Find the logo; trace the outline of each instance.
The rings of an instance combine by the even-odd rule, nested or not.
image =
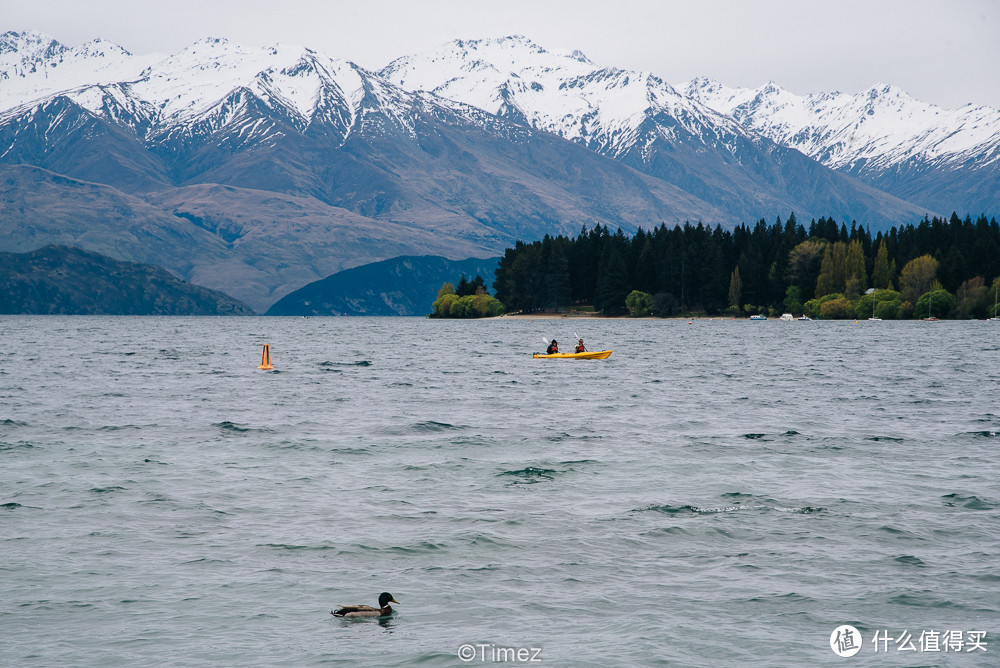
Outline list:
[[[849,657],[853,656],[859,652],[862,646],[862,637],[859,631],[854,627],[850,625],[840,625],[831,633],[830,640],[830,646],[834,653],[841,657]]]

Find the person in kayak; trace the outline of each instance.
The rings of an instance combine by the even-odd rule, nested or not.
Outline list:
[[[558,347],[557,340],[553,339],[546,350],[546,354],[556,354],[559,352]]]
[[[575,353],[579,353],[586,352],[586,348],[585,348],[583,338],[579,339],[574,351]]]

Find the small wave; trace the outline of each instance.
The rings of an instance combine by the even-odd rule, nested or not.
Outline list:
[[[750,602],[759,603],[810,603],[816,600],[806,595],[799,594],[794,592],[787,593],[789,594],[763,597],[755,597],[748,599]]]
[[[17,449],[22,448],[35,448],[34,444],[26,441],[20,441],[15,443],[0,442],[0,452],[4,451]]]
[[[924,540],[923,538],[910,532],[886,525],[884,525],[878,530],[896,537],[901,538],[919,540]]]
[[[355,545],[359,549],[365,551],[396,553],[405,555],[427,553],[437,552],[448,549],[444,544],[433,543],[429,541],[422,541],[414,545],[404,546],[397,546],[379,547],[360,544]]]
[[[956,607],[956,604],[950,601],[937,598],[926,592],[920,592],[918,593],[907,593],[894,596],[887,600],[891,603],[915,607],[932,608],[951,608]]]
[[[760,439],[767,435],[763,433],[748,433],[743,435],[744,438],[753,440]]]
[[[27,423],[12,419],[8,418],[6,419],[0,420],[0,427],[21,427],[28,426]]]
[[[881,441],[896,442],[903,442],[904,438],[885,436],[880,436],[876,435],[867,437],[866,440],[871,441],[877,442]]]
[[[182,565],[203,564],[230,564],[233,562],[231,560],[223,559],[212,559],[203,557],[197,559],[186,561],[181,562]]]
[[[717,508],[706,508],[690,505],[678,505],[680,506],[651,504],[645,507],[636,509],[632,512],[656,512],[673,515],[686,514],[694,515],[711,514],[726,512],[727,509]],[[729,506],[727,510],[747,509],[743,506]]]
[[[318,364],[322,367],[367,367],[372,365],[372,362],[367,360],[359,360],[352,362],[344,362],[324,361]]]
[[[677,506],[652,504],[643,508],[636,509],[632,512],[642,512],[651,511],[674,515],[688,514],[693,515],[711,515],[747,511],[770,511],[800,514],[809,514],[823,512],[825,508],[808,506],[800,507],[787,507],[761,504],[747,505],[743,504],[719,507],[705,507],[690,505],[681,505]]]
[[[959,506],[976,510],[990,510],[998,508],[998,504],[994,502],[981,499],[974,495],[965,496],[960,494],[952,493],[941,497],[943,500],[944,505],[951,507]]]
[[[793,508],[775,507],[775,510],[782,512],[786,512],[800,514],[810,514],[824,512],[826,509],[822,507],[805,506],[803,507]]]
[[[15,509],[23,507],[21,504],[14,502],[7,502],[9,503],[0,504],[0,509],[11,510],[15,510]]]
[[[123,491],[127,488],[120,486],[110,486],[106,487],[95,487],[88,490],[93,493],[100,494],[118,491]]]
[[[412,428],[416,431],[421,432],[440,432],[455,429],[461,429],[464,427],[453,425],[453,424],[434,421],[424,421],[414,424]]]
[[[982,430],[984,431],[977,431],[965,432],[964,434],[960,434],[960,436],[967,436],[975,438],[995,438],[1000,437],[1000,431]]]
[[[268,433],[272,433],[272,430],[265,428],[259,428],[243,425],[229,421],[224,421],[219,423],[215,423],[212,425],[227,433],[238,433],[238,434],[254,432]]]
[[[533,467],[530,466],[523,469],[503,472],[496,475],[501,477],[506,476],[514,477],[518,479],[514,484],[531,484],[547,480],[553,480],[555,475],[561,472],[552,469]]]
[[[902,565],[922,567],[926,565],[922,560],[915,556],[911,555],[902,555],[895,558],[894,561]]]
[[[259,544],[258,547],[266,547],[275,549],[292,551],[305,550],[310,551],[314,550],[318,551],[333,550],[341,549],[339,547],[331,544],[309,545],[288,544],[274,543],[268,543],[266,544]]]
[[[689,532],[680,527],[663,527],[642,533],[643,536],[654,536],[659,534],[680,535],[687,535]]]

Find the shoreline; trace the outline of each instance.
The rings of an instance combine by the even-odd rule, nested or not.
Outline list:
[[[701,320],[736,320],[741,319],[730,316],[673,316],[669,317],[647,316],[630,316],[626,315],[608,316],[599,314],[583,313],[548,313],[528,314],[518,313],[516,314],[504,314],[496,317],[500,319],[531,320],[592,319],[611,320],[680,320],[688,321]]]

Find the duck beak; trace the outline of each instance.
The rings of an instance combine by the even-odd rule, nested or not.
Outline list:
[[[396,599],[392,598],[389,600],[394,603],[399,604],[399,603]]]

